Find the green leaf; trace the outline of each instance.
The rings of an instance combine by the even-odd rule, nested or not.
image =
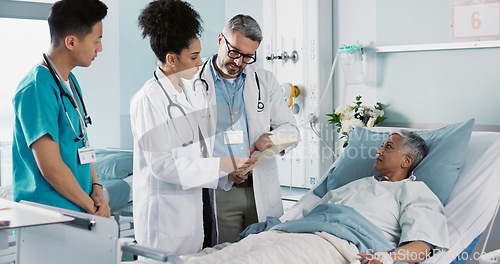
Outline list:
[[[374,123],[376,125],[382,122],[388,118],[386,117],[377,117],[377,118]]]

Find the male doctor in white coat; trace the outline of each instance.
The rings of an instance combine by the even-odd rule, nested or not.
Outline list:
[[[262,33],[259,25],[252,17],[240,14],[232,18],[218,37],[218,53],[212,56],[205,64],[197,75],[196,89],[208,89],[211,106],[216,105],[216,117],[215,140],[213,153],[214,157],[232,156],[247,157],[257,151],[262,151],[274,145],[269,136],[273,134],[287,133],[299,139],[299,134],[294,117],[284,101],[284,96],[274,75],[270,72],[262,69],[258,69],[252,64],[256,59],[256,51],[262,39]],[[219,242],[233,242],[237,235],[250,224],[263,221],[269,216],[280,217],[283,213],[279,181],[276,165],[276,160],[273,158],[253,169],[248,175],[233,173],[228,175],[229,181],[234,183],[229,191],[217,189],[216,196]]]

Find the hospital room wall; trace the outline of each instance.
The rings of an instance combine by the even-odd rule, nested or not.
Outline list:
[[[89,68],[78,68],[74,70],[79,80],[83,90],[89,112],[92,117],[93,124],[89,129],[89,137],[92,145],[98,148],[120,148],[133,149],[133,144],[130,126],[130,119],[129,112],[130,100],[143,84],[151,76],[156,64],[155,56],[150,50],[148,40],[142,38],[137,22],[138,15],[149,1],[145,0],[104,0],[108,8],[108,14],[103,23],[103,52],[99,53],[97,58]]]
[[[499,48],[410,52],[386,53],[376,53],[375,48],[379,46],[439,43],[452,43],[450,36],[450,7],[454,0],[430,0],[420,1],[380,0],[376,1],[364,0],[342,1],[334,1],[334,48],[359,43],[365,47],[363,66],[366,83],[358,85],[346,85],[344,81],[343,69],[339,62],[336,68],[334,87],[334,107],[352,103],[356,95],[362,95],[364,103],[371,104],[379,100],[386,105],[387,125],[435,128],[451,123],[464,121],[470,118],[476,118],[476,130],[500,130],[500,118],[494,98],[500,98],[500,79],[497,73],[500,68],[500,52]]]
[[[500,78],[498,74],[500,67],[500,48],[495,48],[477,49],[382,53],[377,54],[377,99],[388,105],[387,111],[388,121],[403,124],[434,124],[438,126],[449,123],[461,122],[471,118],[476,118],[476,129],[500,131],[500,118],[497,100],[500,96]],[[458,1],[448,0],[424,0],[420,1],[400,0],[378,0],[376,6],[377,46],[442,43],[449,43],[454,42],[451,38],[451,5]]]

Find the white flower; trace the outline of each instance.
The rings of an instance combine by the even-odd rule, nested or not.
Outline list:
[[[366,125],[368,127],[373,127],[375,122],[376,118],[372,117],[371,116]]]
[[[341,106],[340,106],[336,108],[335,113],[337,115],[341,114],[342,112],[343,114],[344,108]]]
[[[358,119],[353,119],[352,122],[352,124],[351,124],[353,128],[358,127],[365,127],[365,126],[364,122]]]
[[[349,120],[354,118],[355,112],[352,110],[354,110],[351,106],[347,105],[345,106],[347,107],[345,107],[341,117],[342,119]]]
[[[337,125],[340,125],[340,131],[343,135],[347,135],[356,127],[374,127],[378,118],[384,116],[385,112],[376,108],[377,107],[383,107],[378,103],[374,106],[363,106],[357,97],[357,101],[355,106],[348,105],[336,107],[334,114],[338,116],[340,120],[338,121]],[[365,125],[364,121],[367,121]],[[357,108],[355,111],[355,107]]]
[[[373,115],[370,115],[374,117],[376,117],[374,118],[380,117],[384,115],[384,111],[382,110],[374,109],[373,111]]]
[[[341,120],[342,133],[348,134],[356,127],[365,127],[365,124],[360,120],[355,118],[351,118],[353,119]]]
[[[347,134],[349,134],[353,128],[351,125],[352,124],[351,119],[346,119],[348,120],[341,120],[341,123],[342,133]]]

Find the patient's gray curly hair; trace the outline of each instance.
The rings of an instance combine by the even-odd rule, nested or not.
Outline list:
[[[412,131],[406,130],[400,130],[395,132],[391,133],[391,135],[399,135],[402,139],[401,143],[403,151],[407,153],[413,157],[414,161],[410,167],[409,172],[413,171],[414,168],[425,158],[429,151],[429,149],[424,140],[416,133]]]

